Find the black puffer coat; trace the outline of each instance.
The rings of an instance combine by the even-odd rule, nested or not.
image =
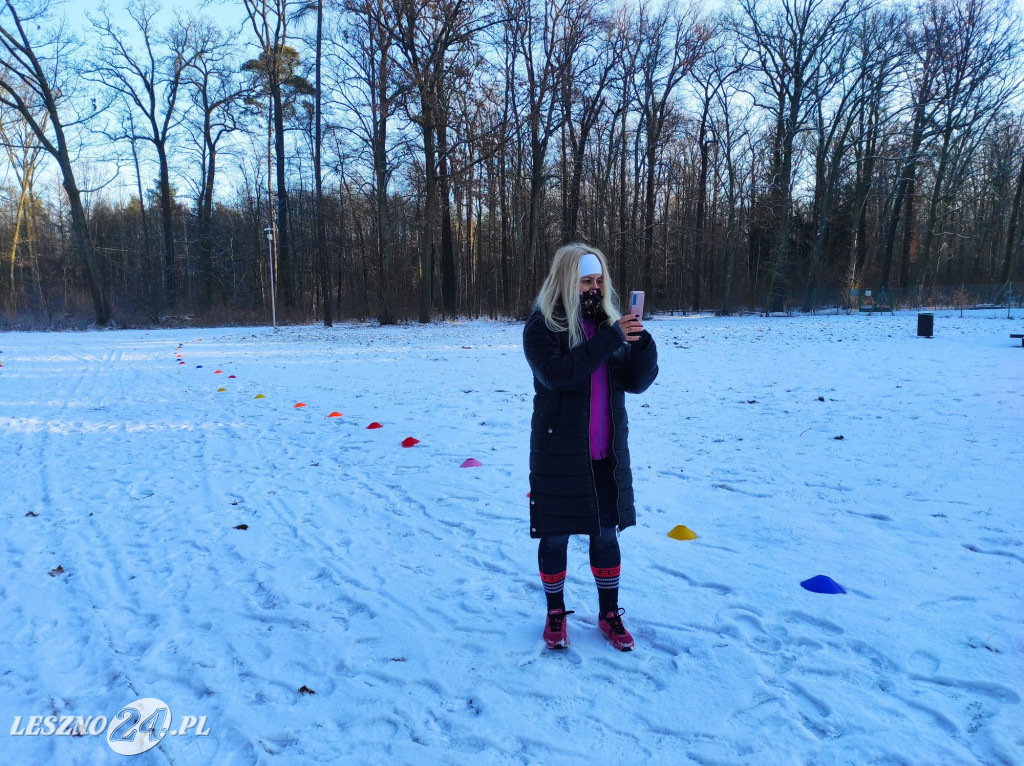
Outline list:
[[[625,392],[642,393],[652,384],[658,373],[656,344],[645,330],[638,341],[626,344],[615,327],[607,323],[601,324],[595,337],[570,350],[568,332],[555,332],[549,329],[542,314],[535,310],[526,322],[523,339],[525,354],[534,375],[535,392],[530,445],[530,535],[535,538],[568,534],[600,534],[598,503],[590,454],[589,427],[592,373],[604,362],[608,363],[613,432],[612,442],[615,464],[614,475],[618,489],[618,528],[624,529],[636,523],[628,442],[628,421],[625,405]]]

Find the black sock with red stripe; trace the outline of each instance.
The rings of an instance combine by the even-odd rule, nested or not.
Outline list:
[[[609,611],[618,610],[618,595],[621,566],[621,555],[615,527],[602,528],[600,536],[591,536],[590,557],[591,568],[598,591],[600,615],[604,615]]]
[[[547,602],[547,609],[565,609],[563,590],[567,572],[567,549],[569,536],[562,536],[541,538],[538,551],[539,568]]]

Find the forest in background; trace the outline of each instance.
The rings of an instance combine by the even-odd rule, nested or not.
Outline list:
[[[1024,289],[1020,209],[1024,175],[1021,10],[1013,0],[741,0],[711,12],[703,4],[630,0],[237,0],[245,22],[232,29],[197,10],[166,12],[150,0],[135,0],[88,14],[38,0],[5,0],[0,15],[0,326],[7,328],[267,322],[273,308],[279,321],[299,323],[374,318],[383,323],[462,316],[521,317],[528,311],[558,245],[585,240],[608,254],[617,290],[644,289],[649,310],[781,312],[840,306],[856,309],[865,290],[901,305],[1008,302]]]

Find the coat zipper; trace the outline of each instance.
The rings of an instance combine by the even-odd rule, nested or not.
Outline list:
[[[621,520],[618,508],[619,487],[616,476],[617,462],[617,458],[615,448],[615,426],[611,384],[610,365],[607,365],[606,372],[609,402],[610,442],[611,458],[613,462],[612,477],[615,488],[615,508],[616,526],[618,526]]]
[[[596,475],[593,468],[593,463],[590,422],[592,410],[593,383],[592,378],[587,380],[588,400],[587,404],[588,422],[587,434],[588,438],[587,453],[588,464],[590,469],[592,482],[592,488],[595,500],[597,537],[601,532],[600,507],[600,500],[596,485]]]
[[[615,486],[615,505],[616,527],[621,519],[618,509],[618,502],[619,488],[616,476],[617,460],[614,441],[615,433],[614,413],[612,401],[612,392],[610,380],[610,366],[607,361],[605,365],[606,383],[608,392],[609,406],[610,444],[611,458],[613,462],[612,479]],[[596,502],[597,516],[597,536],[601,534],[600,499],[596,485],[596,476],[593,469],[592,445],[590,440],[589,415],[592,411],[593,383],[590,379],[588,387],[588,401],[587,405],[588,417],[588,455],[593,489]]]

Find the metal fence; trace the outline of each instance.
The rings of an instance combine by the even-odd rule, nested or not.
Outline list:
[[[891,288],[884,290],[866,287],[859,290],[832,289],[816,290],[809,294],[799,291],[788,294],[777,309],[789,313],[796,313],[811,305],[813,312],[843,311],[878,312],[894,310],[913,310],[928,308],[940,310],[990,308],[1024,308],[1024,282],[978,285],[966,285],[916,286],[905,288]]]

